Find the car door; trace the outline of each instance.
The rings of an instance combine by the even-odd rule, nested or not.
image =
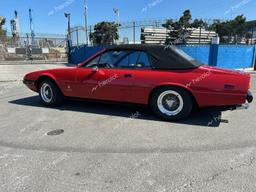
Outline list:
[[[121,101],[125,102],[130,100],[130,90],[132,86],[132,81],[124,81],[123,76],[118,75],[115,65],[120,59],[124,57],[128,53],[125,51],[107,51],[95,58],[83,67],[79,68],[77,74],[76,80],[78,85],[77,90],[79,97],[86,98],[98,99],[102,100]]]
[[[151,68],[151,62],[147,53],[143,51],[138,51],[134,50],[129,52],[126,57],[119,61],[116,65],[116,73],[119,78],[116,82],[118,85],[120,92],[120,97],[126,98],[127,103],[128,102],[137,103],[141,103],[145,104],[152,87],[152,83],[147,80],[146,82],[145,79],[150,79],[146,77],[149,77],[152,71]]]

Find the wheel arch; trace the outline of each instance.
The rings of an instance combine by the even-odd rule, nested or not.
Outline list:
[[[149,95],[148,100],[148,104],[149,104],[154,92],[159,89],[165,87],[174,87],[185,90],[191,97],[193,101],[194,105],[194,107],[199,108],[199,105],[194,95],[193,94],[192,90],[190,88],[180,84],[175,84],[165,83],[167,84],[162,84],[158,85],[152,89]]]
[[[46,79],[50,80],[55,83],[55,84],[61,92],[62,94],[62,92],[56,81],[55,77],[53,75],[49,74],[43,74],[39,76],[35,82],[35,87],[36,85],[37,90],[39,90],[40,83],[44,80]]]

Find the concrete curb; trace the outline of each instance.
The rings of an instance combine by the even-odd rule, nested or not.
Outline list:
[[[36,65],[53,64],[57,65],[55,64],[60,64],[65,65],[69,63],[65,61],[51,61],[49,60],[45,61],[35,60],[33,61],[0,61],[0,65]]]

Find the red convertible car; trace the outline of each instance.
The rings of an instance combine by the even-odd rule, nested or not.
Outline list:
[[[250,82],[250,75],[235,71],[221,69],[204,65],[196,61],[181,50],[173,46],[147,45],[121,45],[119,46],[113,46],[102,51],[75,67],[71,67],[33,72],[24,76],[24,83],[32,90],[38,92],[43,103],[48,106],[53,106],[62,102],[65,97],[91,99],[149,105],[156,115],[164,119],[173,121],[182,119],[188,116],[194,107],[223,106],[242,107],[253,101],[253,97],[249,90]]]

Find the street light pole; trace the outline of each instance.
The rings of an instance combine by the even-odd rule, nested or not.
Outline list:
[[[117,27],[117,31],[120,26],[120,12],[118,8],[114,8],[113,10],[117,17],[116,23]],[[120,37],[119,36],[119,38],[120,38]]]
[[[85,44],[88,45],[89,44],[88,33],[88,15],[87,11],[88,9],[86,0],[84,0],[84,17],[85,27],[84,25],[85,31]]]
[[[120,21],[120,10],[116,8],[113,9],[113,10],[117,17],[117,21],[116,22],[119,27]]]
[[[68,20],[68,27],[67,42],[67,50],[69,51],[67,51],[69,55],[69,53],[71,45],[71,34],[70,19],[70,13],[64,13],[64,15]]]
[[[67,36],[69,41],[71,38],[71,33],[70,20],[70,13],[64,13],[65,16],[68,20],[68,35]]]

